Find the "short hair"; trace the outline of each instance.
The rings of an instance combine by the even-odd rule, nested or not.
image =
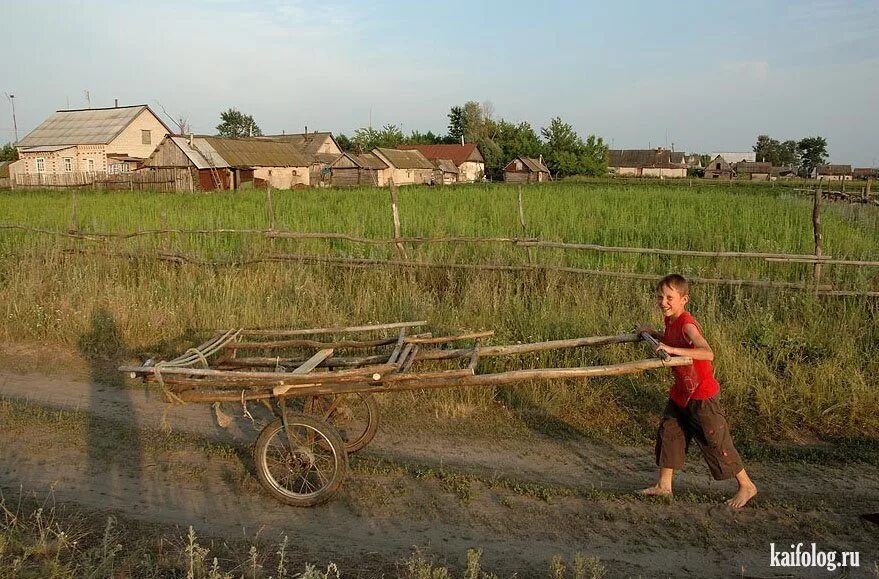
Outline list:
[[[656,286],[656,290],[660,290],[664,287],[668,287],[677,291],[682,295],[688,295],[689,291],[689,283],[685,277],[679,274],[669,274],[660,279]]]

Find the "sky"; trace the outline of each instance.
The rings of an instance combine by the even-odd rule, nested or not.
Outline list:
[[[265,134],[325,130],[351,135],[357,127],[397,124],[407,133],[414,129],[446,134],[449,107],[471,100],[492,103],[495,118],[530,122],[537,130],[559,115],[583,136],[598,134],[614,148],[672,147],[689,152],[749,151],[760,133],[782,140],[821,135],[828,140],[830,161],[858,166],[879,166],[879,0],[862,1],[659,2],[461,1],[430,2],[381,0],[359,1],[194,0],[190,1],[0,1],[0,37],[4,46],[0,69],[0,93],[13,94],[20,139],[57,109],[77,108],[95,107],[142,104],[188,119],[196,133],[214,133],[221,111],[234,107],[253,116]],[[0,143],[14,140],[11,105],[0,99]]]

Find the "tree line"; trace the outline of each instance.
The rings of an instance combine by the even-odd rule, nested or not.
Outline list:
[[[759,135],[755,144],[752,148],[756,155],[756,160],[762,162],[769,162],[774,166],[782,166],[794,168],[801,177],[809,177],[817,167],[826,163],[828,154],[827,149],[827,142],[825,138],[818,136],[802,138],[798,141],[792,140],[779,141],[767,135]]]

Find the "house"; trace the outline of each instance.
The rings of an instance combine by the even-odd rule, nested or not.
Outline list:
[[[413,184],[421,184],[430,183],[434,178],[435,167],[422,153],[416,150],[404,150],[384,148],[376,148],[371,152],[388,166],[387,179],[392,179],[396,185]]]
[[[308,132],[306,127],[306,133],[288,133],[259,137],[260,139],[277,141],[289,143],[300,149],[310,162],[309,171],[310,175],[309,180],[310,186],[316,187],[329,184],[329,166],[338,159],[343,152],[331,132]]]
[[[852,180],[853,174],[851,165],[831,164],[817,166],[814,173],[816,178],[820,180]]]
[[[329,183],[334,187],[357,186],[383,186],[387,184],[388,165],[376,156],[370,153],[359,155],[352,153],[342,153],[329,166]]]
[[[738,179],[761,181],[770,181],[772,173],[772,165],[768,162],[757,162],[741,161],[735,164],[735,174]]]
[[[171,131],[147,105],[109,108],[57,111],[26,136],[17,144],[21,165],[17,172],[26,175],[54,175],[72,173],[105,173],[112,174],[135,170],[152,154],[156,147]]]
[[[405,150],[416,150],[420,152],[430,161],[435,163],[439,160],[451,160],[457,168],[459,182],[478,182],[483,180],[485,173],[485,161],[476,144],[469,143],[466,144],[405,145],[399,146],[398,149]]]
[[[744,152],[716,152],[709,154],[712,160],[719,156],[727,163],[730,165],[734,165],[740,162],[756,162],[756,152],[752,151],[748,151]]]
[[[874,179],[879,179],[879,168],[854,168],[852,171],[852,175],[854,179],[866,180],[871,178]]]
[[[549,170],[543,162],[542,158],[536,159],[519,156],[510,161],[504,168],[504,179],[506,182],[519,183],[545,182],[550,180],[550,175]]]
[[[289,143],[254,139],[238,139],[206,136],[190,137],[167,136],[144,164],[149,168],[187,168],[193,173],[193,181],[200,190],[227,189],[267,186],[279,189],[287,189],[297,186],[308,186],[310,182],[309,161],[298,148]]]
[[[432,162],[436,168],[434,178],[435,183],[445,185],[452,184],[460,181],[460,170],[453,160],[449,159],[437,159]]]
[[[705,166],[703,177],[707,179],[723,179],[727,180],[732,179],[735,173],[733,166],[721,155],[717,155],[711,158],[713,159]]]
[[[687,176],[687,166],[684,153],[659,148],[657,149],[635,150],[610,150],[608,160],[608,171],[612,174],[620,176],[653,177],[666,178],[682,178]]]

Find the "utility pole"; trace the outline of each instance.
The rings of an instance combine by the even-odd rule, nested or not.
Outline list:
[[[14,101],[15,95],[13,94],[4,93],[11,105],[14,131],[15,143],[16,144],[18,143],[18,139],[17,124],[15,110]]]

